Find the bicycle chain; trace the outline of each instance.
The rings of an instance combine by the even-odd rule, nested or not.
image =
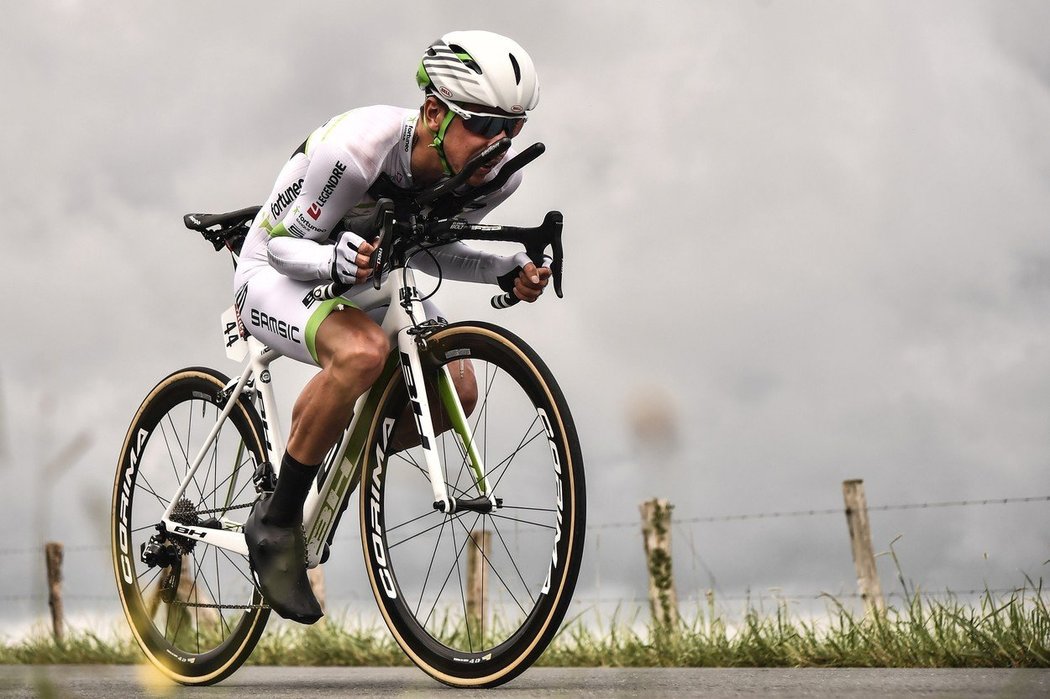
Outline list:
[[[170,604],[174,606],[179,606],[199,608],[234,609],[269,609],[269,605],[262,604],[256,605],[234,605],[230,604],[226,605],[218,604],[194,603],[173,600]]]
[[[194,510],[197,515],[209,514],[219,512],[226,512],[238,509],[250,508],[254,506],[253,502],[248,504],[216,508],[212,509]]]

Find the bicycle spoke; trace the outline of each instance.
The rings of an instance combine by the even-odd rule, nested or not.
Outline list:
[[[171,502],[159,495],[152,486],[144,474],[140,473],[136,481],[136,487],[140,488],[154,496],[161,504],[165,510]],[[138,482],[139,478],[145,483],[145,487],[142,487]]]
[[[202,579],[205,588],[208,594],[215,604],[220,605],[220,610],[222,601],[221,594],[217,597],[209,583],[206,575],[202,575]],[[215,577],[216,585],[218,586],[221,579],[216,565]],[[218,614],[221,626],[224,621],[221,611],[219,611]],[[200,558],[204,559],[206,558],[206,554]],[[203,559],[200,567],[203,568]],[[194,554],[194,558],[196,558],[196,554]],[[199,603],[199,595],[197,600]],[[216,547],[210,547],[214,549]]]
[[[458,519],[466,512],[459,512],[442,519],[440,523],[431,526],[398,542],[387,546],[388,551],[416,538],[436,528],[443,526],[448,519]]]
[[[541,430],[531,437],[526,438],[530,429],[535,425],[535,421],[526,431],[526,435],[512,453],[497,465],[493,472],[503,466],[503,472],[495,481],[497,486],[504,476],[509,470],[511,464],[516,457],[521,451],[525,447],[539,437],[545,435],[545,430]],[[538,417],[535,419],[538,421]]]
[[[441,538],[444,532],[443,525],[441,529],[438,533],[438,537],[433,549],[425,578],[421,589],[419,595],[414,613],[415,616],[418,616],[419,610],[425,596],[425,591],[431,574],[438,550],[440,546]],[[442,517],[442,525],[446,522],[447,518]]]
[[[498,374],[498,366],[489,378],[490,369],[494,366],[488,361],[485,362],[486,373],[485,392],[482,394],[483,398],[480,402],[480,408],[472,431],[476,432],[483,416],[487,420],[489,400],[492,387]]]
[[[516,563],[515,558],[498,527],[497,523],[492,521],[492,526],[505,550],[510,561],[523,585],[526,592],[530,597],[533,604],[537,601],[533,598],[529,589],[529,584],[525,581],[524,577]]]
[[[473,653],[473,643],[471,639],[471,633],[465,593],[465,586],[463,582],[462,574],[459,564],[459,557],[457,556],[456,562],[453,567],[456,572],[460,588],[460,597],[463,607],[463,615],[468,641],[468,650]],[[455,529],[452,527],[451,535],[453,540],[455,546]],[[471,540],[468,533],[464,540],[464,547],[466,542]]]
[[[176,483],[180,483],[181,479],[170,444],[164,424],[162,422],[157,425],[161,430],[162,437],[165,443],[167,453],[173,469],[174,478]],[[166,417],[173,430],[175,429],[169,414],[164,417]]]
[[[418,464],[414,458],[410,459],[404,456],[405,452],[403,450],[392,455],[400,458],[405,463],[420,473],[426,480],[429,488],[430,481],[429,472],[425,467]],[[453,494],[465,497],[469,495],[463,490],[457,488],[446,479],[446,486],[452,489],[454,492]],[[390,463],[388,458],[387,464]]]
[[[247,463],[247,460],[237,466],[230,475],[225,478],[220,482],[210,491],[206,494],[203,493],[201,498],[202,502],[206,501],[209,497],[213,498],[213,505],[217,503],[214,502],[214,497],[218,490],[224,486],[234,478],[239,470],[240,469],[245,467]],[[251,481],[247,480],[241,487],[241,489],[237,494],[238,497],[243,492]],[[237,499],[235,495],[234,501]],[[208,509],[215,509],[214,507]]]
[[[189,472],[189,466],[188,449],[190,445],[189,438],[187,434],[187,442],[185,448],[172,421],[170,413],[165,415],[171,425],[173,433],[183,458],[185,467],[183,475],[179,476],[177,466],[176,469],[176,481],[181,484],[185,477]],[[196,488],[203,501],[203,494],[194,478],[191,482]],[[190,414],[190,422],[192,419],[192,409],[188,411]],[[190,489],[187,487],[187,491]]]
[[[388,535],[400,528],[406,526],[419,520],[437,514],[441,514],[436,510],[430,510],[423,514],[394,526],[386,529],[387,536]]]
[[[495,514],[489,514],[490,517],[512,521],[552,530],[552,531],[557,530],[555,526],[530,521],[518,518]]]
[[[499,573],[484,554],[484,551],[479,548],[479,552],[481,553],[483,560],[493,572],[499,580],[503,586],[522,612],[526,617],[528,613],[522,604],[518,600],[510,588]],[[471,530],[466,532],[467,534],[467,539],[474,541],[469,535]],[[531,597],[531,595],[526,584],[526,593]],[[535,600],[533,598],[531,603],[535,604]],[[461,521],[459,525],[463,526]]]
[[[200,654],[200,626],[199,611],[200,607],[194,607],[195,626],[196,646],[196,652]],[[200,572],[200,567],[198,564],[197,570],[194,574],[193,581],[193,585],[191,589],[191,595],[193,595],[197,587],[197,582]],[[194,596],[195,602],[199,603],[199,594]],[[190,558],[196,563],[196,555],[195,554]]]
[[[534,511],[554,513],[558,511],[556,508],[548,508],[530,507],[524,506],[504,505],[499,509],[504,510],[510,509]]]
[[[222,604],[222,575],[219,574],[220,568],[220,564],[217,551],[217,547],[212,546],[214,566],[216,571],[216,585],[218,589],[218,597],[214,599],[218,604]],[[227,631],[232,635],[232,630],[229,626],[222,611],[220,609],[219,614],[224,641],[227,636]]]
[[[253,590],[257,589],[257,586],[253,578],[246,574],[229,555],[226,550],[219,547],[212,547],[218,551],[226,558],[237,573],[249,583]]]
[[[154,572],[152,568],[147,568],[136,574],[136,582],[139,586],[141,592],[150,586],[165,568],[158,568]],[[145,585],[142,585],[141,580],[142,576],[153,571],[152,577],[147,581]]]
[[[437,594],[434,605],[431,609],[426,619],[422,624],[425,628],[435,610],[437,605],[441,598],[441,595],[445,588],[453,572],[458,570],[458,566],[463,550],[467,544],[465,540],[463,546],[459,548],[455,555],[453,563],[442,585]],[[453,548],[455,549],[457,545],[453,535]]]

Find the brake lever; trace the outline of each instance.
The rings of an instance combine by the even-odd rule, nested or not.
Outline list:
[[[532,262],[538,267],[542,265],[546,249],[549,245],[551,249],[551,262],[550,266],[555,292],[558,298],[563,298],[562,284],[563,268],[563,250],[562,239],[563,217],[559,211],[549,211],[539,229],[539,234],[525,244],[526,253]],[[521,300],[511,291],[493,296],[490,301],[491,306],[498,309],[504,309],[518,304]]]
[[[393,202],[387,198],[377,202],[377,206],[382,202],[389,205],[384,207],[381,217],[381,222],[376,249],[373,255],[373,272],[372,276],[373,288],[378,291],[381,287],[386,254],[391,239],[394,222],[394,213]]]
[[[547,245],[551,247],[551,269],[555,292],[559,298],[563,298],[562,285],[562,274],[563,254],[562,237],[563,215],[557,211],[550,211],[545,217],[540,229],[546,232],[545,238],[530,246],[526,246],[526,252],[537,267],[541,266]]]

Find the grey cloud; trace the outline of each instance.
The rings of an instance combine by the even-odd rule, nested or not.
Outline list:
[[[455,3],[403,12],[380,3],[299,6],[254,4],[33,3],[11,8],[4,21],[17,40],[0,44],[0,76],[5,86],[2,193],[5,221],[0,269],[5,291],[0,358],[12,466],[0,472],[8,491],[32,493],[33,467],[82,427],[95,430],[95,445],[60,483],[85,491],[86,507],[55,505],[54,534],[70,539],[101,536],[89,513],[108,497],[114,459],[131,413],[153,382],[180,365],[207,363],[233,371],[216,340],[217,316],[229,303],[229,264],[179,223],[186,211],[232,209],[261,201],[288,152],[318,123],[351,106],[381,102],[411,106],[419,97],[411,80],[421,47],[447,29],[468,24],[511,33],[536,56],[544,87],[540,107],[521,136],[549,145],[498,219],[533,223],[550,207],[566,212],[567,298],[508,313],[487,310],[475,289],[449,284],[443,307],[509,325],[547,356],[573,403],[587,452],[594,522],[635,520],[638,501],[653,494],[672,495],[682,516],[837,506],[841,478],[866,477],[870,503],[1046,493],[1048,346],[1045,282],[1050,181],[1047,10],[1041,3],[680,3],[617,7],[601,3],[530,3],[529,8]],[[1037,530],[1039,516],[1021,506],[988,518],[982,509],[928,520],[918,516],[876,520],[876,545],[882,549],[901,530],[911,575],[934,584],[1016,584],[1018,567],[1038,573],[1041,542],[1016,532],[1020,521]],[[692,527],[697,551],[727,593],[789,585],[807,590],[852,586],[844,522],[793,520],[778,528]],[[674,397],[680,451],[656,458],[630,437],[628,399],[651,386]],[[620,574],[605,537],[600,571],[608,587],[640,585],[639,571]],[[681,568],[690,585],[706,585],[706,573],[688,551]],[[289,366],[283,399],[289,404],[307,371]],[[0,594],[22,594],[29,572],[0,582]],[[104,555],[90,564],[100,594],[108,591]],[[10,519],[28,516],[32,496],[9,506]],[[357,549],[348,545],[340,570],[351,577]],[[53,418],[38,410],[42,395],[55,397]]]

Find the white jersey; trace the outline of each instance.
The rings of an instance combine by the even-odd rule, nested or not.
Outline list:
[[[329,281],[331,250],[326,244],[335,242],[333,232],[341,221],[369,215],[375,202],[367,190],[384,173],[399,187],[412,188],[411,154],[419,110],[374,105],[349,111],[331,119],[315,131],[282,168],[271,193],[256,218],[242,248],[237,278],[246,278],[262,265],[269,265],[290,278],[302,281]],[[482,252],[460,242],[432,250],[444,277],[464,281],[496,283],[496,277],[513,268],[512,258]],[[479,207],[460,216],[474,224],[516,190],[522,177],[516,172],[502,188],[482,200]],[[435,273],[429,256],[418,256],[415,266],[426,272]],[[498,174],[499,165],[485,177],[488,181]],[[503,162],[514,154],[511,150]]]
[[[314,304],[308,294],[316,284],[330,280],[333,247],[340,222],[371,214],[375,202],[367,190],[384,172],[398,187],[413,187],[410,159],[419,111],[385,106],[358,108],[335,117],[314,132],[282,168],[270,196],[257,215],[242,246],[234,281],[236,306],[248,332],[268,346],[299,361],[318,364],[314,337],[320,324],[336,306],[336,302]],[[479,251],[460,241],[430,250],[431,254],[414,257],[413,268],[450,279],[497,284],[498,278],[518,268],[522,255],[504,256]],[[460,215],[474,224],[511,194],[520,183],[520,172],[514,174],[502,188],[479,201],[479,207]],[[365,287],[353,287],[337,301],[353,306],[356,293]],[[424,306],[429,318],[438,315],[440,309],[429,302]],[[382,309],[374,309],[373,320],[382,316]],[[497,176],[499,164],[485,179]]]

